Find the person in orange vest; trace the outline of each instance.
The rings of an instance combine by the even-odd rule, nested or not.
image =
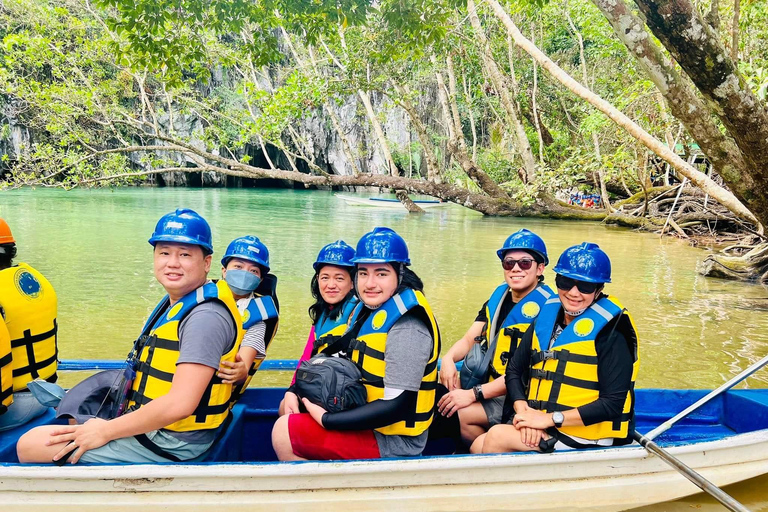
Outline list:
[[[4,321],[0,323],[0,431],[8,430],[24,424],[42,415],[49,408],[40,404],[26,387],[30,382],[37,379],[55,382],[57,378],[57,297],[53,287],[43,275],[26,263],[12,264],[17,252],[16,242],[6,221],[0,217],[0,315]]]

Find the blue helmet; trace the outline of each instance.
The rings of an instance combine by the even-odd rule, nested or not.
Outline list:
[[[328,264],[341,267],[354,267],[353,259],[355,256],[355,249],[342,240],[337,241],[326,245],[321,249],[313,266],[314,270],[317,271],[324,265]]]
[[[558,274],[574,279],[587,282],[598,283],[611,283],[611,264],[608,256],[597,244],[585,242],[583,243],[566,249],[559,258],[554,270]]]
[[[221,265],[225,267],[231,258],[236,258],[252,262],[263,267],[269,272],[269,252],[266,246],[256,236],[245,236],[234,239],[229,245],[221,261]]]
[[[372,231],[367,233],[361,237],[357,244],[355,255],[351,262],[356,264],[363,263],[388,263],[395,262],[410,265],[409,253],[405,240],[392,229],[385,227],[377,227]]]
[[[521,229],[508,237],[501,248],[497,252],[499,259],[503,259],[506,251],[513,250],[522,250],[535,253],[542,259],[546,266],[549,262],[546,247],[543,239],[534,233],[526,229]]]
[[[148,241],[153,247],[159,242],[172,242],[196,245],[200,246],[209,253],[213,252],[211,229],[206,220],[193,210],[180,208],[173,212],[167,214],[160,218],[151,237]]]

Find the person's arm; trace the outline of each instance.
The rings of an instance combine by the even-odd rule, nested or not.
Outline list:
[[[505,381],[508,398],[513,404],[519,401],[524,401],[527,407],[527,392],[526,387],[529,380],[530,368],[530,361],[535,321],[534,321],[525,332],[519,345],[515,351],[511,360],[508,362],[505,373]]]
[[[245,334],[242,341],[241,346],[234,362],[226,361],[222,361],[217,376],[222,379],[222,382],[229,384],[241,384],[245,382],[255,359],[264,359],[266,355],[266,347],[265,343],[266,325],[264,322],[257,322],[248,329]]]
[[[462,360],[470,350],[473,344],[477,343],[474,338],[482,335],[485,323],[481,321],[475,321],[463,337],[454,344],[442,358],[439,378],[441,383],[450,391],[460,388],[460,381],[458,372],[455,363]]]

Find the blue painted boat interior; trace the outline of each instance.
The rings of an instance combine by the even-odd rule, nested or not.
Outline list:
[[[715,440],[768,427],[768,389],[762,390],[741,390],[731,391],[719,396],[683,420],[656,440],[662,446],[666,446]],[[271,431],[284,390],[279,388],[252,388],[247,391],[233,410],[233,419],[227,431],[199,463],[233,463],[275,461],[275,455],[271,447]],[[636,427],[642,434],[649,431],[707,394],[707,390],[674,390],[640,389],[636,391]],[[55,422],[53,410],[35,421],[20,428],[0,433],[0,465],[18,464],[14,446],[19,436],[32,427]],[[430,442],[424,455],[447,455],[453,452],[452,445],[444,440]]]

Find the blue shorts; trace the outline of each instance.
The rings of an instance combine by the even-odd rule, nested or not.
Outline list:
[[[130,463],[149,463],[172,462],[157,454],[140,444],[136,437],[127,437],[111,441],[102,447],[88,451],[80,459],[78,463],[105,463],[109,464]],[[204,455],[213,443],[194,444],[179,440],[167,432],[160,430],[147,432],[146,436],[158,447],[181,460],[187,461]]]
[[[14,393],[13,398],[13,402],[5,413],[0,416],[0,432],[15,428],[25,424],[44,414],[49,408],[40,404],[36,398],[28,391]]]

